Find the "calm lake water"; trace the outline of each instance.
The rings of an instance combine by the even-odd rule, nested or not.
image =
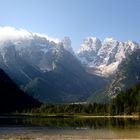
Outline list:
[[[105,118],[85,118],[81,119],[77,118],[25,118],[21,117],[17,118],[11,117],[12,118],[6,117],[0,117],[0,140],[17,140],[21,139],[27,140],[25,139],[31,140],[29,139],[42,140],[84,140],[104,139],[108,140],[109,139],[132,139],[136,140],[140,139],[140,120],[138,119],[129,119],[111,118],[113,119]]]

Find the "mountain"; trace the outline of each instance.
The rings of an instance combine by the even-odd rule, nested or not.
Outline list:
[[[24,109],[26,109],[39,106],[40,103],[34,99],[30,96],[21,91],[16,85],[6,74],[1,68],[0,70],[0,114],[3,113],[9,113],[13,111],[18,111],[16,110],[20,111]]]
[[[88,99],[89,102],[107,102],[111,100],[111,99],[116,97],[119,93],[123,93],[124,92],[128,89],[132,87],[137,83],[140,81],[140,49],[137,49],[128,57],[122,61],[113,77],[111,78],[106,87],[102,89],[97,92],[92,94]]]
[[[95,92],[90,96],[88,97],[88,101],[91,102],[108,102],[111,98],[115,96],[121,91],[127,89],[127,88],[132,86],[138,81],[139,73],[139,69],[140,69],[138,60],[134,60],[139,57],[139,44],[133,41],[124,42],[120,42],[111,38],[107,38],[102,42],[97,38],[93,37],[89,37],[84,40],[84,41],[77,53],[77,57],[82,63],[85,67],[87,71],[87,72],[105,77],[107,77],[108,81],[107,82],[107,86]],[[127,63],[129,59],[130,63],[129,69]]]
[[[63,48],[62,47],[60,51],[57,50],[52,53],[54,58],[53,63],[54,69],[50,71],[45,71],[43,72],[43,76],[38,77],[30,81],[31,82],[24,87],[25,91],[41,101],[46,102],[70,102],[85,101],[91,93],[105,85],[105,81],[101,78],[97,76],[88,74],[84,69],[80,62],[69,52],[67,51]],[[35,90],[32,92],[33,88]]]
[[[125,73],[131,74],[127,71],[121,74],[121,71],[128,67],[125,64],[134,52],[138,52],[140,47],[135,41],[120,42],[112,38],[107,38],[103,41],[95,37],[89,37],[84,40],[82,44],[80,49],[76,52],[74,52],[71,45],[71,41],[69,37],[65,37],[61,40],[57,39],[53,39],[45,35],[40,34],[27,31],[22,29],[18,30],[11,27],[4,27],[0,29],[0,66],[6,73],[18,86],[21,89],[41,102],[48,103],[61,103],[85,101],[90,98],[96,100],[108,100],[108,97],[114,96],[114,84],[115,86],[115,90],[118,90],[118,88],[116,89],[118,80],[121,86],[127,81],[131,81],[128,86],[135,83],[135,80]],[[129,78],[120,83],[122,77],[127,77]],[[137,63],[135,67],[139,66]]]
[[[96,75],[92,75],[86,72],[85,69],[81,63],[77,58],[71,46],[71,41],[67,36],[62,40],[54,40],[47,37],[47,36],[36,33],[29,32],[24,30],[17,30],[13,28],[9,27],[5,27],[4,29],[0,29],[0,66],[16,83],[21,89],[37,99],[42,102],[52,102],[56,103],[65,102],[74,102],[85,101],[88,97],[92,93],[105,85],[106,81],[102,78]]]
[[[108,88],[107,93],[112,97],[116,96],[119,92],[123,91],[131,87],[135,84],[140,80],[140,49],[137,50],[131,54],[128,58],[123,61],[118,68],[118,69],[113,79]]]
[[[93,73],[97,75],[103,76],[107,77],[115,73],[120,63],[125,59],[132,53],[139,48],[139,46],[136,42],[132,41],[124,42],[120,42],[112,38],[107,38],[102,42],[97,38],[93,37],[90,37],[86,38],[81,46],[81,47],[77,52],[77,58],[84,64],[87,69],[88,72]]]

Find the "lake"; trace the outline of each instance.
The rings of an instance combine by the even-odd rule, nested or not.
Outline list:
[[[136,119],[128,118],[130,119],[118,118],[65,118],[57,117],[59,118],[52,117],[54,118],[40,118],[32,117],[34,118],[24,117],[0,117],[0,140],[53,140],[103,140],[110,140],[115,139],[117,140],[121,139],[140,140],[140,119]]]

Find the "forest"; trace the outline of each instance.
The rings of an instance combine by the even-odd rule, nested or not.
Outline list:
[[[51,114],[54,115],[76,115],[112,115],[110,116],[119,115],[132,115],[137,114],[135,115],[140,115],[140,82],[138,83],[129,89],[120,93],[114,98],[112,100],[110,103],[101,104],[97,103],[93,103],[87,104],[89,103],[82,104],[78,103],[64,104],[42,104],[40,107],[33,109],[23,111],[23,112],[32,114],[47,115]]]

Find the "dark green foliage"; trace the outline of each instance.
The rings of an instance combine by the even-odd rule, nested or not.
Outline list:
[[[42,114],[42,115],[46,114],[50,114],[73,115],[80,114],[97,115],[125,115],[140,114],[140,82],[139,82],[131,88],[117,95],[110,103],[106,104],[92,103],[94,104],[45,104],[43,105],[39,108],[31,110],[32,113]]]
[[[111,97],[110,99],[109,96],[106,94],[105,89],[100,89],[102,90],[97,90],[95,93],[88,97],[87,102],[90,103],[94,103],[92,102],[99,103],[109,103],[111,101]]]
[[[140,81],[139,83],[135,85],[131,88],[125,91],[126,92],[120,92],[122,93],[118,94],[116,98],[114,98],[111,104],[111,113],[112,115],[119,114],[128,114],[132,115],[130,114],[138,112],[140,113]]]
[[[9,113],[13,111],[20,111],[24,109],[35,107],[37,107],[40,103],[31,97],[20,90],[9,77],[5,74],[3,70],[0,69],[0,113]]]
[[[45,104],[40,107],[41,108],[34,109],[31,111],[32,113],[45,114],[56,114],[60,115],[59,114],[63,115],[63,114],[67,115],[82,114],[100,115],[108,115],[109,109],[107,104],[98,104],[94,103],[96,104],[46,104],[45,106]]]

